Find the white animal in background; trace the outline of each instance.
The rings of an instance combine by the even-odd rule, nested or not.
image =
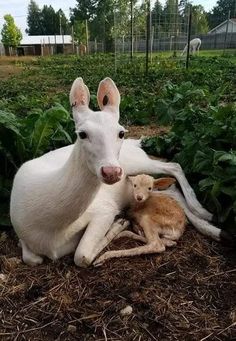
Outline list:
[[[159,161],[150,159],[140,147],[140,141],[127,139],[123,142],[124,133],[125,129],[118,123],[119,115],[120,94],[112,79],[106,78],[100,82],[97,97],[101,111],[95,112],[89,109],[89,91],[82,79],[78,77],[73,83],[70,94],[70,102],[72,106],[77,135],[75,144],[49,152],[40,157],[27,162],[21,166],[14,179],[11,197],[10,210],[11,221],[21,243],[24,262],[31,265],[42,263],[44,255],[54,260],[75,251],[75,264],[83,266],[89,265],[100,251],[109,230],[121,228],[119,222],[112,225],[115,216],[126,203],[121,193],[124,185],[124,181],[119,182],[124,174],[135,175],[140,173],[155,174],[169,174],[175,177],[180,184],[190,211],[194,215],[210,221],[213,216],[200,205],[179,164]],[[203,233],[219,240],[221,230],[210,225],[203,228]],[[81,239],[81,231],[86,228],[85,232]]]
[[[195,54],[197,52],[199,55],[199,51],[201,44],[201,39],[199,38],[195,38],[190,41],[190,53]],[[188,44],[184,47],[182,54],[181,54],[182,56],[187,52]]]
[[[123,236],[144,242],[146,245],[124,250],[108,251],[106,252],[94,262],[94,265],[98,265],[111,258],[123,257],[154,253],[160,253],[164,252],[167,246],[172,246],[176,245],[176,241],[181,237],[185,229],[186,219],[184,211],[178,202],[173,198],[162,193],[158,194],[152,191],[155,189],[165,189],[171,186],[176,180],[172,178],[165,178],[155,179],[148,175],[143,174],[128,178],[127,182],[130,182],[131,191],[130,200],[130,207],[127,214],[129,219],[135,224],[137,230],[142,232],[143,237],[130,231],[121,232],[117,237],[121,237]]]

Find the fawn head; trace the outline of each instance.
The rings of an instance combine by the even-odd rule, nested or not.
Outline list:
[[[163,178],[155,179],[151,176],[143,174],[135,176],[129,176],[128,178],[130,181],[132,185],[132,189],[134,198],[136,202],[141,203],[146,201],[150,196],[151,192],[155,189],[162,190],[166,189],[172,185],[176,180],[173,178]]]

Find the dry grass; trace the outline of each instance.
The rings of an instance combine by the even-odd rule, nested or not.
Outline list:
[[[78,269],[73,263],[73,256],[68,256],[54,263],[48,260],[44,264],[34,268],[29,267],[20,262],[20,253],[15,235],[11,232],[7,239],[0,244],[1,255],[0,260],[1,268],[0,273],[5,275],[4,280],[0,281],[0,340],[32,340],[36,341],[61,340],[118,340],[126,341],[177,340],[236,340],[236,281],[235,254],[233,250],[205,239],[194,230],[189,228],[177,246],[161,255],[146,256],[129,259],[114,259],[99,268]],[[134,246],[135,243],[124,239],[115,242],[109,247],[114,249]],[[120,310],[130,304],[134,312],[129,316],[120,316]]]
[[[13,75],[15,75],[23,71],[24,68],[16,65],[1,65],[0,63],[0,80],[3,80],[8,78]]]
[[[31,64],[32,62],[37,60],[37,57],[28,56],[24,56],[20,57],[14,56],[10,57],[6,56],[0,56],[0,81],[6,79],[23,71],[26,64]]]

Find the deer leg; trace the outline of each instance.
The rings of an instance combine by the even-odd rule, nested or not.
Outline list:
[[[34,254],[28,247],[23,240],[21,240],[19,241],[22,248],[22,256],[24,263],[31,266],[35,266],[43,263],[43,258],[38,255]]]
[[[128,222],[125,222],[123,227],[121,223],[114,223],[115,228],[118,232],[114,231],[112,235],[107,234],[113,224],[114,218],[118,212],[115,212],[110,208],[107,212],[103,211],[102,214],[99,212],[94,215],[91,220],[87,227],[85,232],[79,243],[75,252],[74,260],[76,265],[83,267],[89,266],[96,257],[98,253],[102,251],[116,235],[128,226]]]
[[[170,247],[177,245],[178,244],[174,241],[170,239],[166,238],[161,238],[161,240],[165,246]]]
[[[120,238],[120,235],[123,235],[121,234],[129,231],[122,231],[125,229],[130,225],[129,221],[124,219],[119,219],[112,224],[107,234],[105,235],[97,246],[94,252],[95,255],[96,254],[95,258],[100,252],[102,252],[105,248],[113,239]]]
[[[153,243],[147,244],[142,246],[124,250],[107,251],[101,256],[93,263],[96,267],[102,264],[107,260],[113,258],[115,258],[133,256],[144,254],[160,253],[164,251],[162,247],[161,250],[158,242],[157,244],[155,240]]]
[[[120,233],[115,237],[115,239],[124,238],[128,238],[132,239],[145,243],[147,243],[147,239],[146,238],[142,236],[132,232],[133,231],[124,231]]]

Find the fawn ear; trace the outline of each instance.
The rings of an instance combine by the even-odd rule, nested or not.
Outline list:
[[[75,123],[78,123],[80,116],[82,116],[84,112],[88,111],[89,107],[88,109],[90,98],[90,94],[88,88],[84,83],[82,78],[80,77],[75,79],[72,85],[69,98],[70,98],[70,104],[72,107],[73,115]]]
[[[176,179],[169,177],[167,178],[161,178],[154,180],[154,184],[153,188],[160,190],[162,190],[166,189],[176,182]]]
[[[118,119],[119,119],[119,112],[120,98],[120,94],[115,84],[111,78],[107,77],[101,81],[98,88],[97,97],[99,107],[101,111],[108,111],[116,114]]]

